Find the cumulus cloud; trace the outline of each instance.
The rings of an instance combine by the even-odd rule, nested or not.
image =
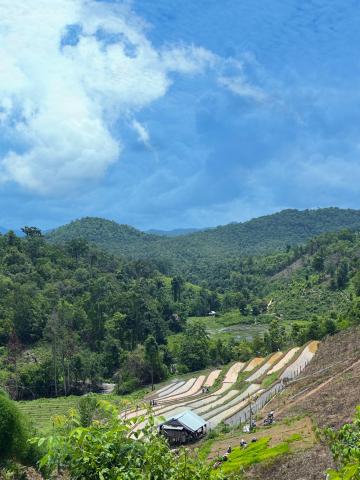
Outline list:
[[[118,133],[114,134],[114,124],[122,115],[126,118],[165,95],[172,82],[170,73],[197,74],[214,65],[216,56],[204,49],[193,46],[170,46],[157,50],[149,41],[141,21],[127,8],[90,0],[0,0],[0,133],[8,139],[0,155],[0,181],[14,181],[23,187],[44,194],[60,192],[85,180],[97,179],[119,158],[122,148]],[[149,134],[143,125],[134,120],[133,125],[142,143],[150,145]]]

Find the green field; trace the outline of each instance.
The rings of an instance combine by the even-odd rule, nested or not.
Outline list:
[[[246,339],[251,340],[255,334],[259,333],[260,334],[265,332],[267,328],[265,323],[259,322],[255,322],[255,318],[251,316],[243,317],[238,310],[231,310],[215,317],[208,316],[202,317],[189,317],[188,322],[197,322],[203,325],[207,330],[210,335],[214,335],[226,337],[234,337],[237,339],[245,338]]]
[[[71,409],[76,407],[79,397],[73,396],[63,397],[49,399],[39,399],[31,401],[19,401],[18,405],[20,409],[31,421],[37,430],[43,433],[48,433],[52,428],[52,417],[59,415],[66,415]]]
[[[29,401],[22,401],[16,402],[20,409],[33,424],[38,431],[46,434],[50,432],[53,426],[53,417],[60,415],[67,415],[71,409],[76,408],[79,400],[82,397],[76,396],[67,396],[69,397],[45,398]],[[125,396],[98,394],[99,399],[107,400],[119,407],[119,412],[128,403],[133,403],[141,400],[149,390],[147,389],[141,389],[130,395]]]

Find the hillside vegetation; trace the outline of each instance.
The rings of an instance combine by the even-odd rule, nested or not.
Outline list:
[[[16,398],[23,398],[74,393],[95,387],[103,381],[112,379],[118,386],[120,393],[130,392],[139,386],[163,379],[175,369],[184,373],[235,360],[246,360],[253,354],[266,355],[273,351],[315,339],[360,322],[360,235],[355,231],[346,230],[319,235],[301,246],[289,247],[285,252],[223,260],[222,264],[208,266],[206,286],[195,286],[180,275],[169,277],[164,275],[156,262],[115,257],[80,239],[67,240],[61,246],[48,243],[36,228],[27,228],[25,238],[16,237],[12,232],[0,237],[0,356],[1,360],[0,383]],[[243,325],[240,336],[227,334],[235,324]],[[216,320],[207,318],[209,310],[217,310],[220,315]],[[188,316],[203,317],[200,321],[187,321]],[[147,235],[134,231],[139,239]],[[248,338],[245,331],[253,332]]]
[[[25,227],[23,239],[10,232],[0,236],[0,384],[14,400],[39,399],[32,403],[21,402],[21,410],[37,419],[40,427],[49,429],[49,422],[43,422],[44,414],[63,413],[74,400],[70,395],[99,390],[103,381],[113,382],[119,395],[133,392],[137,402],[152,383],[183,374],[189,381],[195,371],[207,372],[230,362],[246,362],[252,357],[270,358],[271,352],[285,351],[310,340],[326,339],[303,377],[278,398],[276,407],[283,426],[290,416],[311,416],[317,425],[339,427],[352,418],[359,395],[358,373],[360,308],[360,219],[358,211],[331,209],[302,212],[290,210],[252,221],[173,238],[159,237],[99,219],[83,219],[55,231],[46,239],[36,227]],[[304,439],[284,438],[272,446],[270,430],[253,450],[253,462],[249,463],[237,446],[233,456],[240,469],[247,464],[249,478],[321,478],[327,466],[333,466],[330,450],[322,443],[298,453]],[[70,450],[59,450],[67,470],[81,476],[83,452],[77,442],[79,429],[90,438],[89,452],[95,447],[106,456],[108,444],[112,450],[109,468],[118,467],[119,450],[123,455],[124,433],[131,424],[119,425],[117,412],[110,413],[110,407],[85,395],[89,405],[85,416],[94,409],[93,421],[78,428],[76,416],[69,417],[56,433],[59,443]],[[215,472],[195,460],[193,478],[222,478],[221,472]],[[153,465],[155,447],[168,448],[148,431],[142,433],[148,440],[149,464]],[[47,439],[41,445],[48,449],[48,474],[57,468],[58,458]],[[137,448],[144,448],[130,438],[128,444],[138,462]],[[278,378],[272,375],[261,380],[264,389]],[[94,479],[98,474],[98,455],[93,455]],[[275,461],[270,466],[262,463],[267,457]],[[62,397],[53,402],[38,397]],[[216,310],[217,316],[208,317],[209,310]],[[307,467],[318,459],[317,469]],[[118,478],[114,476],[102,472],[103,478]],[[295,477],[299,470],[306,477]],[[181,452],[185,464],[189,458]],[[8,454],[16,461],[16,453]]]
[[[79,393],[98,387],[104,379],[114,379],[125,392],[154,381],[158,381],[167,376],[174,359],[167,347],[167,336],[184,330],[188,313],[196,314],[211,309],[213,300],[212,293],[164,276],[150,262],[119,259],[102,251],[82,240],[73,240],[60,247],[46,242],[37,228],[25,228],[26,238],[19,238],[12,232],[0,237],[0,384],[16,399]],[[210,357],[206,354],[203,363],[211,362]]]
[[[83,238],[115,254],[135,258],[150,258],[155,260],[166,273],[181,273],[195,281],[205,280],[209,275],[209,264],[219,265],[226,259],[230,260],[234,257],[253,255],[285,250],[287,246],[298,245],[321,233],[343,229],[344,228],[360,228],[360,211],[334,208],[300,211],[296,210],[287,210],[271,215],[261,217],[242,223],[235,223],[176,237],[167,237],[145,233],[128,226],[99,218],[84,218],[53,230],[47,234],[48,240],[54,243],[60,243],[77,238]]]

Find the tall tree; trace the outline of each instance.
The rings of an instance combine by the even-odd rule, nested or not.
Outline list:
[[[182,290],[184,285],[184,281],[182,277],[178,276],[173,277],[171,284],[174,302],[177,302],[181,300]]]
[[[25,236],[29,238],[40,237],[42,236],[42,233],[40,229],[36,227],[30,227],[26,226],[22,228],[21,229],[25,235]]]
[[[205,368],[209,363],[209,336],[204,326],[199,323],[194,323],[187,326],[180,345],[179,354],[179,361],[191,371],[199,370]]]
[[[154,390],[154,372],[160,368],[159,348],[155,338],[153,335],[149,335],[145,341],[144,345],[145,351],[145,359],[150,369],[151,381],[151,389]]]

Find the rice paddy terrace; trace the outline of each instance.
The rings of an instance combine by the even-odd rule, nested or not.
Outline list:
[[[266,358],[258,357],[251,359],[248,363],[237,362],[233,364],[225,371],[218,369],[212,371],[207,376],[203,375],[195,376],[187,380],[174,381],[148,396],[146,404],[138,405],[136,409],[123,411],[120,416],[124,418],[133,418],[138,420],[134,425],[134,431],[140,430],[147,422],[146,417],[149,413],[149,404],[153,402],[152,413],[157,423],[186,411],[191,410],[206,420],[208,430],[214,429],[222,422],[228,425],[234,425],[245,422],[250,418],[250,407],[253,414],[262,409],[267,402],[277,393],[286,387],[286,382],[295,378],[300,374],[312,359],[317,350],[319,342],[313,341],[300,348],[293,348],[286,352],[276,352]]]

